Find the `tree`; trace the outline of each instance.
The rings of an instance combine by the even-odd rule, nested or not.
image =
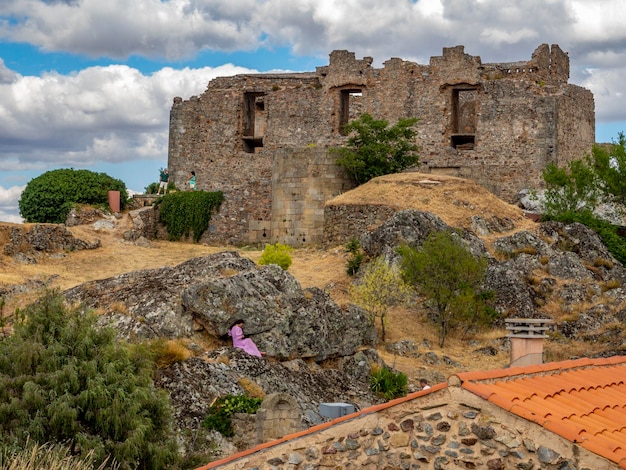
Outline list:
[[[626,206],[626,137],[624,133],[620,131],[617,142],[613,141],[609,146],[599,145],[594,145],[592,152],[592,166],[593,170],[597,176],[601,190],[605,199]]]
[[[592,212],[598,205],[600,193],[597,176],[593,170],[590,159],[570,161],[567,168],[559,168],[553,163],[548,164],[543,173],[543,178],[546,184],[544,212],[549,219],[561,214],[585,211]]]
[[[88,170],[58,169],[49,171],[31,180],[26,186],[18,203],[21,216],[28,222],[35,223],[64,223],[69,212],[75,204],[84,204],[107,207],[108,203],[108,190],[120,191],[120,205],[123,210],[126,206],[128,195],[125,184],[121,180],[115,179],[103,173],[96,173]]]
[[[14,334],[0,342],[0,445],[21,448],[33,443],[64,444],[74,455],[91,456],[99,464],[111,455],[122,468],[156,469],[169,467],[178,460],[176,446],[171,431],[172,412],[167,395],[154,387],[152,380],[154,364],[149,355],[139,348],[127,346],[116,341],[114,331],[109,328],[96,328],[94,315],[80,307],[69,309],[64,305],[62,296],[57,291],[49,291],[40,299],[23,310],[24,319],[16,322]]]
[[[401,260],[403,279],[410,285],[415,286],[416,290],[425,296],[432,305],[431,320],[438,326],[440,335],[440,346],[444,347],[445,339],[449,332],[460,326],[478,326],[489,322],[494,319],[495,311],[489,307],[488,301],[490,296],[481,289],[487,265],[485,258],[476,259],[448,230],[432,233],[426,240],[421,250],[406,246],[400,247]]]
[[[385,319],[388,308],[406,301],[412,289],[403,281],[401,274],[398,269],[389,265],[383,257],[379,257],[364,267],[362,276],[351,288],[352,297],[355,303],[367,310],[375,318],[380,318],[381,332],[382,341],[384,342],[386,334],[385,327]]]
[[[580,222],[596,232],[612,255],[622,263],[626,262],[626,241],[618,233],[619,227],[603,220],[594,212],[600,202],[613,202],[617,210],[626,211],[626,135],[619,133],[617,142],[607,145],[594,145],[592,155],[569,163],[567,168],[561,169],[552,163],[544,170],[543,177],[546,185],[543,220],[554,220],[566,223]]]
[[[362,184],[377,176],[399,172],[411,166],[419,165],[418,147],[414,142],[416,132],[412,126],[419,120],[415,118],[402,118],[393,126],[389,127],[388,120],[375,120],[370,114],[365,114],[347,124],[344,129],[350,136],[345,146],[332,149],[338,156],[336,163],[344,168],[357,185]]]

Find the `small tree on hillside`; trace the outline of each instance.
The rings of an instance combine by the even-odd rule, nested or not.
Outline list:
[[[432,307],[430,318],[438,326],[440,335],[440,346],[443,347],[448,333],[458,327],[470,327],[490,324],[495,318],[495,310],[490,307],[488,302],[492,296],[481,290],[487,264],[485,258],[477,259],[449,232],[441,231],[429,235],[421,250],[406,246],[399,248],[402,259],[403,279],[427,298]]]
[[[613,142],[609,146],[595,145],[592,150],[592,162],[593,170],[597,176],[604,198],[622,205],[626,207],[626,135],[621,131],[618,135],[618,140]]]
[[[588,211],[592,212],[598,205],[600,194],[600,189],[597,176],[594,172],[589,159],[571,161],[566,168],[559,168],[553,163],[548,164],[543,173],[543,178],[546,184],[544,211],[546,218],[557,218],[562,214]]]
[[[385,120],[375,120],[370,114],[364,114],[347,124],[344,129],[350,136],[345,146],[332,149],[338,156],[336,163],[344,168],[357,185],[364,183],[375,177],[387,174],[397,173],[409,167],[419,164],[418,147],[414,142],[416,131],[413,127],[419,119],[415,118],[401,118],[393,127]]]
[[[154,366],[148,354],[117,342],[113,329],[95,327],[96,316],[79,308],[68,310],[59,292],[48,292],[40,300],[24,309],[25,320],[16,322],[14,335],[0,341],[0,446],[10,445],[16,450],[33,443],[59,443],[69,447],[72,454],[93,457],[97,465],[111,455],[122,468],[154,469],[171,468],[178,460],[175,441],[172,437],[171,426],[172,413],[166,393],[155,388],[152,381]]]
[[[400,271],[389,264],[383,257],[379,257],[364,267],[362,276],[352,287],[351,292],[354,302],[364,308],[375,318],[380,318],[381,334],[381,338],[384,343],[386,333],[385,324],[385,318],[389,307],[405,302],[408,298],[411,292],[411,288],[403,280]]]

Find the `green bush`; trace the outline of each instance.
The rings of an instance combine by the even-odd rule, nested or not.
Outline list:
[[[370,377],[370,390],[387,400],[405,396],[408,392],[408,378],[406,374],[401,372],[396,372],[386,367],[380,367],[372,370]]]
[[[353,237],[345,246],[346,250],[350,255],[347,261],[346,273],[350,276],[355,276],[358,272],[365,258],[365,256],[361,249],[359,238]]]
[[[618,226],[614,225],[607,221],[602,220],[596,217],[589,211],[571,211],[551,216],[544,215],[541,220],[553,220],[569,224],[576,222],[583,224],[596,232],[610,253],[621,263],[626,265],[626,239],[618,234]]]
[[[414,143],[417,132],[414,125],[418,122],[418,118],[400,118],[396,124],[392,126],[385,120],[377,120],[368,114],[364,114],[344,126],[344,132],[350,136],[344,146],[331,149],[331,152],[337,155],[336,163],[345,169],[348,176],[352,178],[356,185],[364,184],[371,179],[378,176],[400,172],[405,169],[419,164],[418,146]]]
[[[290,255],[292,248],[287,245],[283,245],[279,243],[272,244],[267,244],[258,262],[259,265],[275,264],[279,266],[284,270],[287,270],[292,263],[292,259]]]
[[[189,191],[177,191],[166,195],[157,201],[156,205],[159,209],[159,221],[166,226],[169,239],[173,241],[179,240],[183,237],[192,236],[194,241],[198,242],[202,235],[208,228],[212,213],[218,210],[224,199],[223,192]]]
[[[128,196],[125,184],[120,180],[115,179],[103,173],[96,173],[88,170],[59,169],[49,171],[31,180],[26,186],[19,201],[20,214],[26,222],[37,223],[64,223],[69,212],[75,204],[85,204],[108,209],[108,190],[120,191],[120,205],[122,210],[126,207]]]
[[[60,443],[69,446],[71,454],[84,457],[92,456],[96,466],[110,457],[123,468],[157,469],[170,468],[178,461],[177,447],[171,431],[172,413],[167,394],[155,388],[152,379],[155,366],[142,351],[117,342],[113,329],[96,327],[94,314],[79,307],[68,309],[58,291],[49,291],[40,299],[23,310],[23,319],[16,319],[13,336],[0,340],[0,445],[14,452],[33,444]]]
[[[426,305],[430,307],[429,318],[439,329],[440,347],[444,347],[447,335],[453,330],[458,329],[467,330],[490,326],[497,315],[491,305],[494,299],[492,293],[482,288],[488,263],[485,257],[475,258],[465,245],[461,241],[459,235],[452,231],[431,232],[421,249],[407,246],[399,247],[404,280],[412,286],[427,299]]]
[[[233,433],[231,417],[234,413],[241,413],[254,414],[261,407],[262,399],[250,397],[246,395],[227,395],[216,400],[214,404],[210,407],[209,412],[202,424],[207,428],[215,430],[227,437],[232,437]]]

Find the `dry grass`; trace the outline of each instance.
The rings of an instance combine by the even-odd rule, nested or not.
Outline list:
[[[368,183],[335,198],[327,204],[371,204],[374,200],[376,205],[385,205],[398,209],[415,209],[435,213],[450,226],[457,227],[471,228],[471,216],[481,216],[487,218],[494,216],[512,221],[516,226],[516,230],[532,229],[536,224],[524,216],[520,208],[506,203],[481,186],[469,180],[449,176],[408,172],[378,177]]]
[[[101,279],[132,271],[176,265],[191,258],[228,250],[236,250],[243,256],[257,262],[262,253],[260,248],[241,248],[163,241],[153,241],[149,247],[141,247],[125,242],[122,236],[125,231],[130,229],[130,218],[123,217],[115,229],[96,230],[90,225],[73,227],[69,229],[77,238],[92,242],[98,239],[102,243],[99,249],[68,253],[58,257],[44,256],[35,264],[21,264],[9,257],[0,254],[0,287],[14,285],[38,280],[50,287],[65,289],[90,281]],[[450,226],[470,228],[471,216],[481,216],[487,219],[493,216],[509,219],[516,225],[511,233],[520,230],[532,230],[537,226],[524,216],[520,209],[504,202],[471,181],[446,176],[407,173],[382,177],[336,198],[328,203],[370,204],[372,200],[401,209],[412,208],[436,213]],[[462,370],[489,369],[507,366],[509,358],[504,352],[491,357],[474,352],[479,346],[468,347],[467,339],[448,337],[444,348],[439,348],[437,333],[422,315],[403,309],[394,309],[387,314],[387,343],[411,338],[418,346],[421,353],[431,349],[438,357],[447,356],[460,363]],[[349,289],[351,279],[346,273],[347,254],[343,245],[325,249],[312,247],[295,249],[291,252],[293,262],[288,270],[304,287],[317,287],[327,292],[341,307],[350,302]],[[420,371],[435,368],[445,376],[458,371],[459,367],[442,364],[431,366],[421,358],[394,357],[381,346],[377,349],[384,360],[407,374],[410,380],[420,377]],[[12,296],[4,310],[5,315],[33,300],[37,294],[31,293]],[[492,331],[473,338],[477,344],[487,345],[506,335],[501,331]],[[197,338],[192,340],[204,347],[213,349],[226,345],[223,341],[209,337]],[[488,246],[503,233],[482,237]],[[0,242],[7,232],[0,223]]]

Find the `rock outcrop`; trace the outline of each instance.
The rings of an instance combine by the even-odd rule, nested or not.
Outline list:
[[[100,321],[114,326],[121,337],[129,340],[159,338],[190,338],[200,329],[213,338],[224,338],[235,319],[245,319],[245,334],[253,338],[257,345],[270,356],[281,359],[312,358],[318,361],[351,355],[364,345],[373,345],[376,340],[376,331],[365,311],[353,305],[342,310],[325,292],[315,288],[302,289],[294,277],[276,265],[257,267],[251,260],[241,257],[235,252],[224,252],[192,259],[177,266],[139,271],[83,284],[64,292],[68,301],[79,302],[98,309],[101,314]]]
[[[99,248],[101,241],[88,242],[76,238],[64,225],[54,224],[21,224],[19,225],[0,225],[0,240],[4,241],[3,254],[10,256],[17,257],[22,261],[35,263],[38,257],[46,254]]]

